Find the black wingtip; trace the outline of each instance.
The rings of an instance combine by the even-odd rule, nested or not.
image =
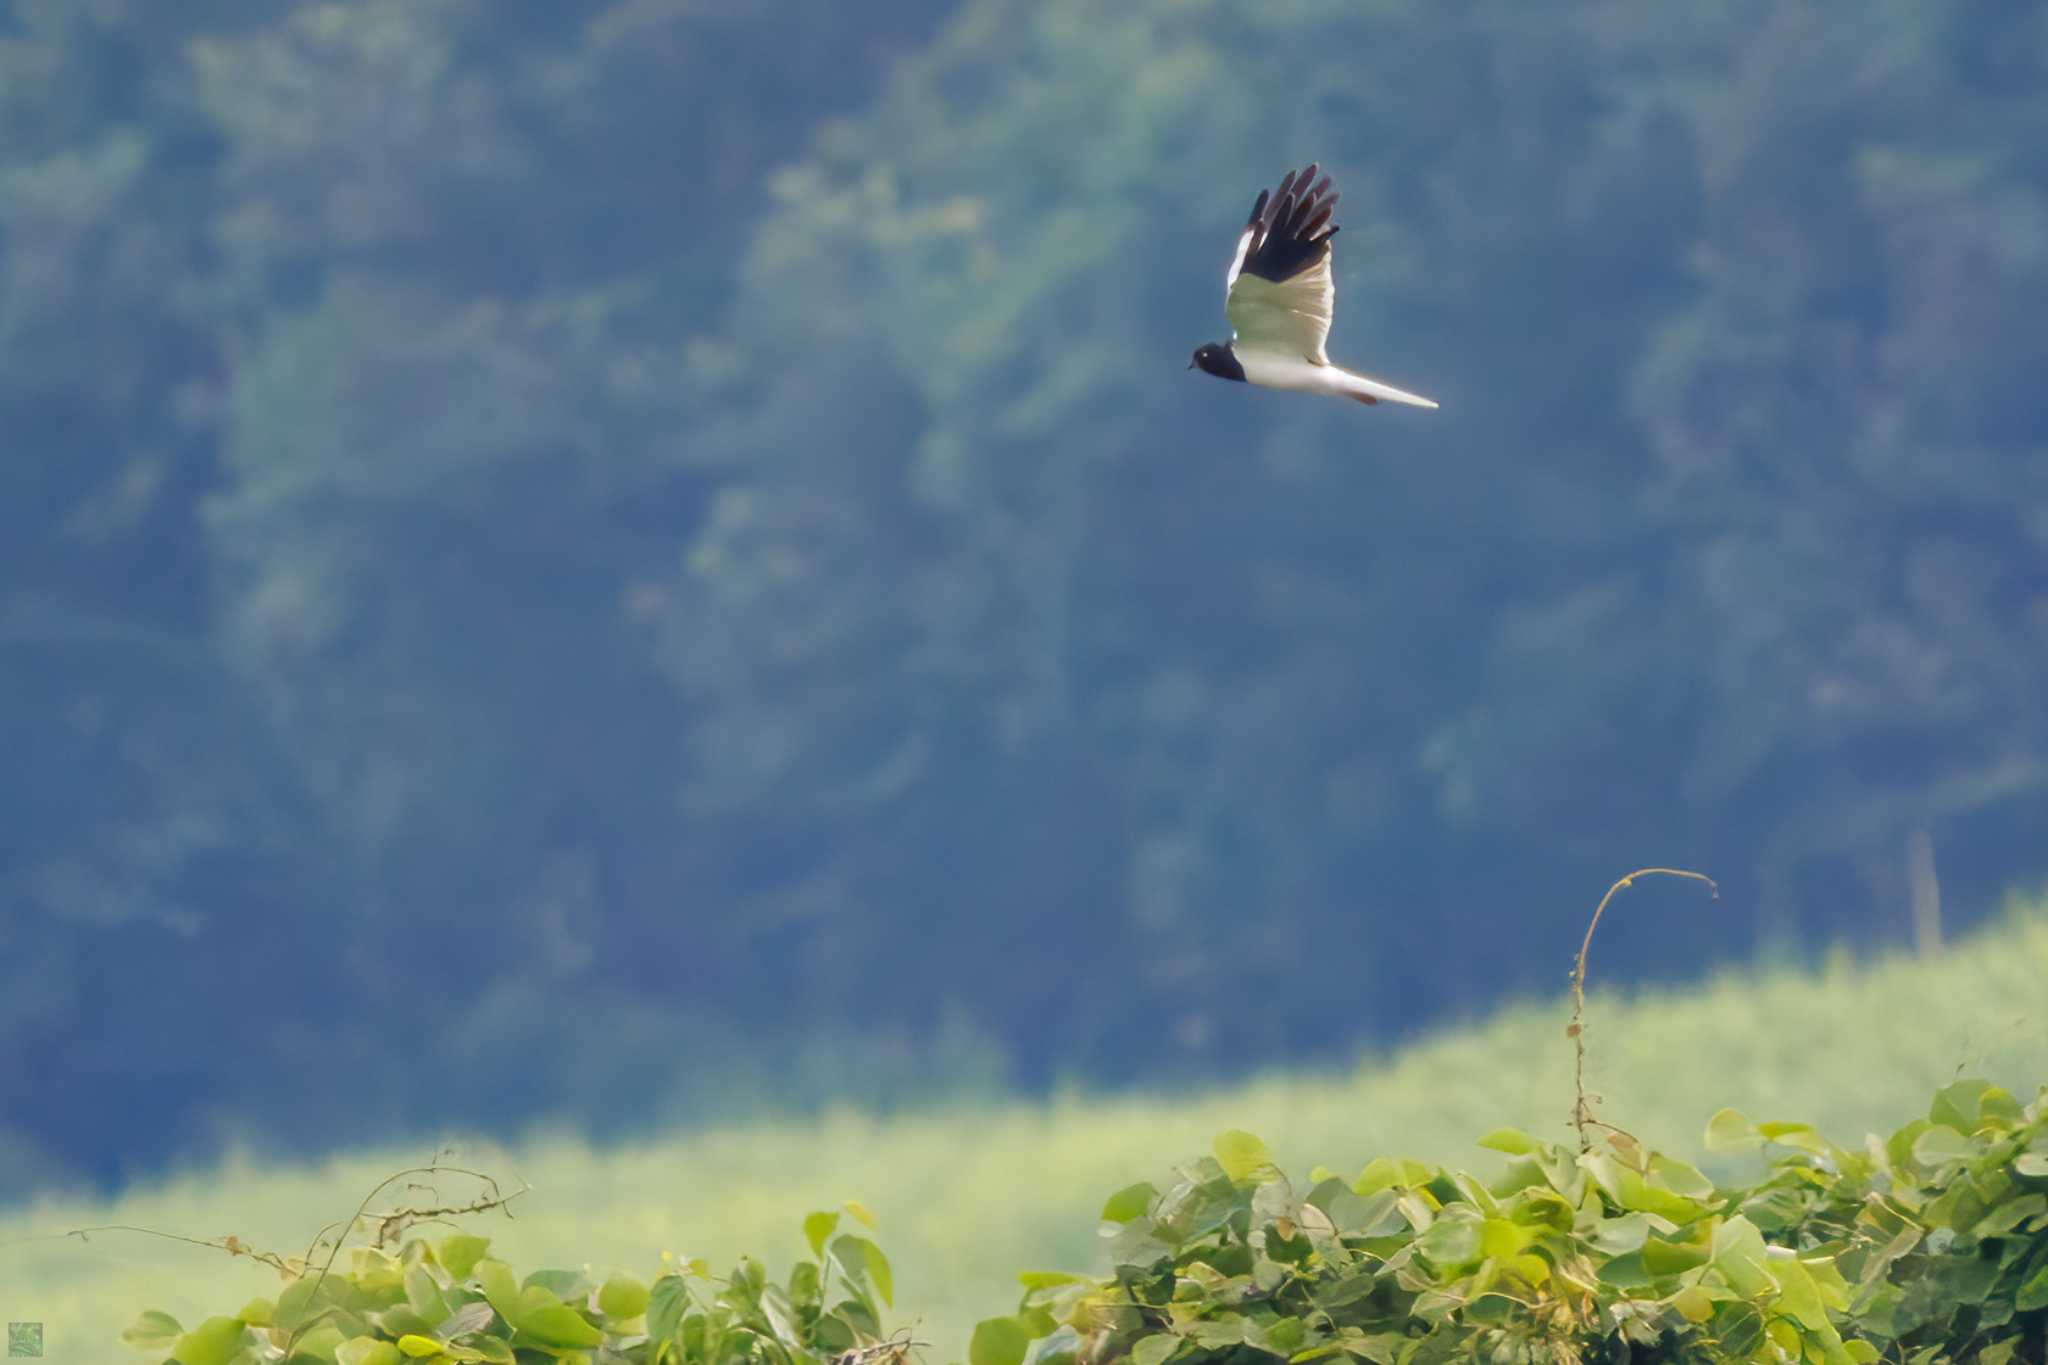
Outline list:
[[[1332,220],[1339,196],[1332,190],[1332,177],[1319,175],[1320,163],[1314,161],[1298,171],[1290,169],[1272,192],[1261,191],[1246,226],[1251,235],[1241,268],[1246,272],[1273,281],[1283,281],[1315,265],[1328,252],[1328,242],[1338,229]]]

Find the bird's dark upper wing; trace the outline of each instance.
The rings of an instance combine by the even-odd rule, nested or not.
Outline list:
[[[1275,283],[1282,283],[1326,260],[1337,226],[1330,221],[1340,195],[1331,190],[1331,178],[1316,179],[1318,164],[1312,163],[1301,173],[1289,172],[1274,192],[1260,191],[1240,239],[1237,253],[1225,285],[1234,284],[1241,272]]]
[[[1334,312],[1334,285],[1330,262],[1330,239],[1338,229],[1330,221],[1338,196],[1330,190],[1329,177],[1316,182],[1315,163],[1298,175],[1290,171],[1275,192],[1258,194],[1226,281],[1226,315],[1234,330],[1234,345],[1239,351],[1266,350],[1325,364],[1324,347]]]

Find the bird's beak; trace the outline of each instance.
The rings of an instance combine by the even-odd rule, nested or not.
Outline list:
[[[1195,368],[1195,363],[1192,359],[1186,368],[1191,370]]]

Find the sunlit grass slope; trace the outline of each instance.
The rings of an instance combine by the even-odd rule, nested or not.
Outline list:
[[[464,1160],[534,1188],[516,1204],[517,1219],[471,1219],[519,1269],[581,1264],[653,1274],[663,1249],[726,1261],[744,1250],[768,1256],[779,1274],[802,1244],[796,1226],[804,1211],[859,1198],[880,1218],[879,1240],[896,1261],[898,1321],[916,1321],[939,1361],[959,1358],[972,1320],[1012,1306],[1018,1269],[1093,1267],[1095,1216],[1106,1193],[1201,1151],[1226,1126],[1253,1129],[1295,1173],[1319,1162],[1346,1171],[1389,1151],[1490,1169],[1499,1158],[1471,1146],[1477,1134],[1504,1124],[1562,1137],[1572,1092],[1563,1000],[1509,1008],[1483,1024],[1434,1037],[1348,1074],[1288,1075],[1181,1097],[1081,1098],[875,1120],[846,1112],[809,1122],[749,1125],[608,1150],[565,1138],[536,1138],[511,1151],[472,1144]],[[2029,1094],[2048,1077],[2048,912],[2019,913],[1931,961],[1897,957],[1821,970],[1727,974],[1695,989],[1624,996],[1595,993],[1589,1006],[1590,1086],[1605,1095],[1604,1116],[1656,1144],[1697,1158],[1706,1119],[1723,1104],[1757,1117],[1803,1117],[1840,1136],[1893,1127],[1924,1108],[1931,1090],[1962,1072],[1985,1075]],[[118,1359],[109,1335],[144,1306],[163,1307],[187,1323],[275,1290],[271,1272],[208,1250],[110,1231],[80,1243],[12,1239],[113,1221],[289,1251],[350,1209],[376,1180],[425,1154],[395,1147],[299,1167],[240,1162],[132,1192],[110,1205],[55,1202],[0,1221],[0,1317],[44,1320],[50,1359]]]

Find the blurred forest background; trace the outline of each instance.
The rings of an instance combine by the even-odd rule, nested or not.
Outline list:
[[[1711,961],[1907,939],[1910,847],[1931,839],[1951,933],[2048,871],[2048,9],[1999,3],[1693,6],[1042,0],[231,3],[226,0],[0,0],[0,1050],[0,1194],[144,1171],[239,1140],[317,1151],[364,1138],[564,1116],[597,1134],[785,1106],[1209,1078],[1352,1055],[1514,996],[1557,991],[1591,902],[1619,871],[1658,860],[1715,872],[1721,905],[1649,889],[1602,933],[1607,980],[1691,978]],[[1190,347],[1223,334],[1221,272],[1254,192],[1314,157],[1344,192],[1334,356],[1444,402],[1427,415],[1252,393],[1184,372]]]

